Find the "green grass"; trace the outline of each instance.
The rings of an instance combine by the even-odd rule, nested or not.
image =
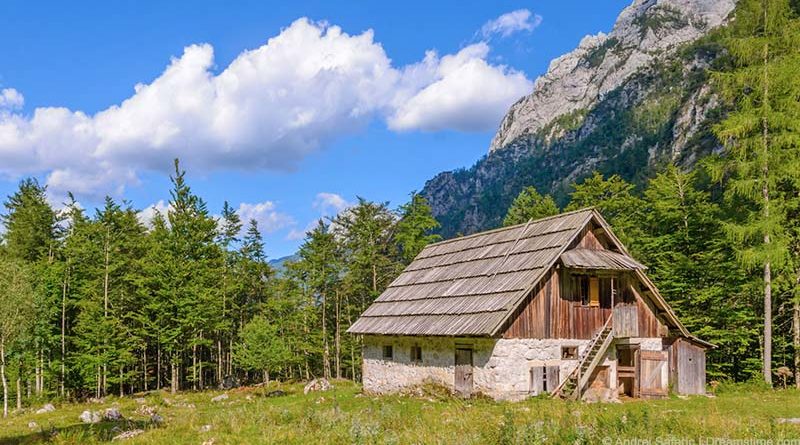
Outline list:
[[[397,444],[418,443],[501,444],[570,443],[637,443],[618,439],[663,439],[690,439],[697,443],[702,438],[743,438],[800,439],[800,425],[777,423],[779,418],[800,417],[800,391],[774,391],[742,386],[721,388],[717,397],[673,398],[666,400],[600,404],[588,404],[537,398],[517,403],[505,403],[482,399],[464,401],[442,396],[390,396],[378,397],[362,395],[358,386],[347,382],[335,382],[335,388],[329,392],[303,395],[301,385],[282,385],[287,396],[268,398],[264,388],[247,388],[228,392],[229,400],[213,403],[209,400],[220,392],[183,393],[173,396],[163,392],[146,395],[145,405],[156,407],[164,422],[158,426],[151,424],[147,416],[133,413],[141,405],[133,398],[107,398],[104,403],[64,404],[51,413],[37,415],[31,410],[0,420],[0,444],[36,443],[77,444],[105,443],[121,431],[134,428],[146,429],[144,433],[121,443],[140,444],[189,444],[294,443],[298,444],[331,443],[382,443]],[[83,410],[101,411],[116,404],[128,421],[84,425],[77,418]],[[200,432],[203,425],[211,425],[210,431]],[[38,426],[32,429],[28,422],[36,422]]]

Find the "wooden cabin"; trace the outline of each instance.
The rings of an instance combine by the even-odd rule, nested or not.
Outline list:
[[[544,393],[560,397],[607,400],[621,397],[665,397],[670,389],[682,394],[702,394],[705,390],[705,351],[712,345],[697,338],[686,329],[646,275],[644,266],[632,258],[600,214],[593,209],[585,209],[428,245],[347,331],[363,336],[363,382],[365,391],[382,394],[433,381],[466,396],[479,392],[497,399],[519,399]]]

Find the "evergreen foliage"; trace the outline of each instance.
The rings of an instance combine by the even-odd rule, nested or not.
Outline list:
[[[558,214],[559,210],[553,198],[549,195],[541,196],[533,186],[528,186],[522,190],[518,196],[513,201],[503,222],[503,226],[510,226],[524,223],[528,221]]]

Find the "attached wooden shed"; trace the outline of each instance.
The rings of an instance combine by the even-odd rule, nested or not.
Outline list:
[[[670,374],[670,384],[672,388],[676,393],[685,395],[698,394],[705,394],[706,370],[706,345],[699,344],[691,339],[678,337],[667,340],[668,345]]]

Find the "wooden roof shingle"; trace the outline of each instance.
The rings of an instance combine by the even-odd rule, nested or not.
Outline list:
[[[425,247],[415,259],[387,288],[347,331],[356,334],[449,336],[492,336],[550,267],[559,259],[571,242],[596,213],[593,209],[583,209],[517,225],[435,243]]]

